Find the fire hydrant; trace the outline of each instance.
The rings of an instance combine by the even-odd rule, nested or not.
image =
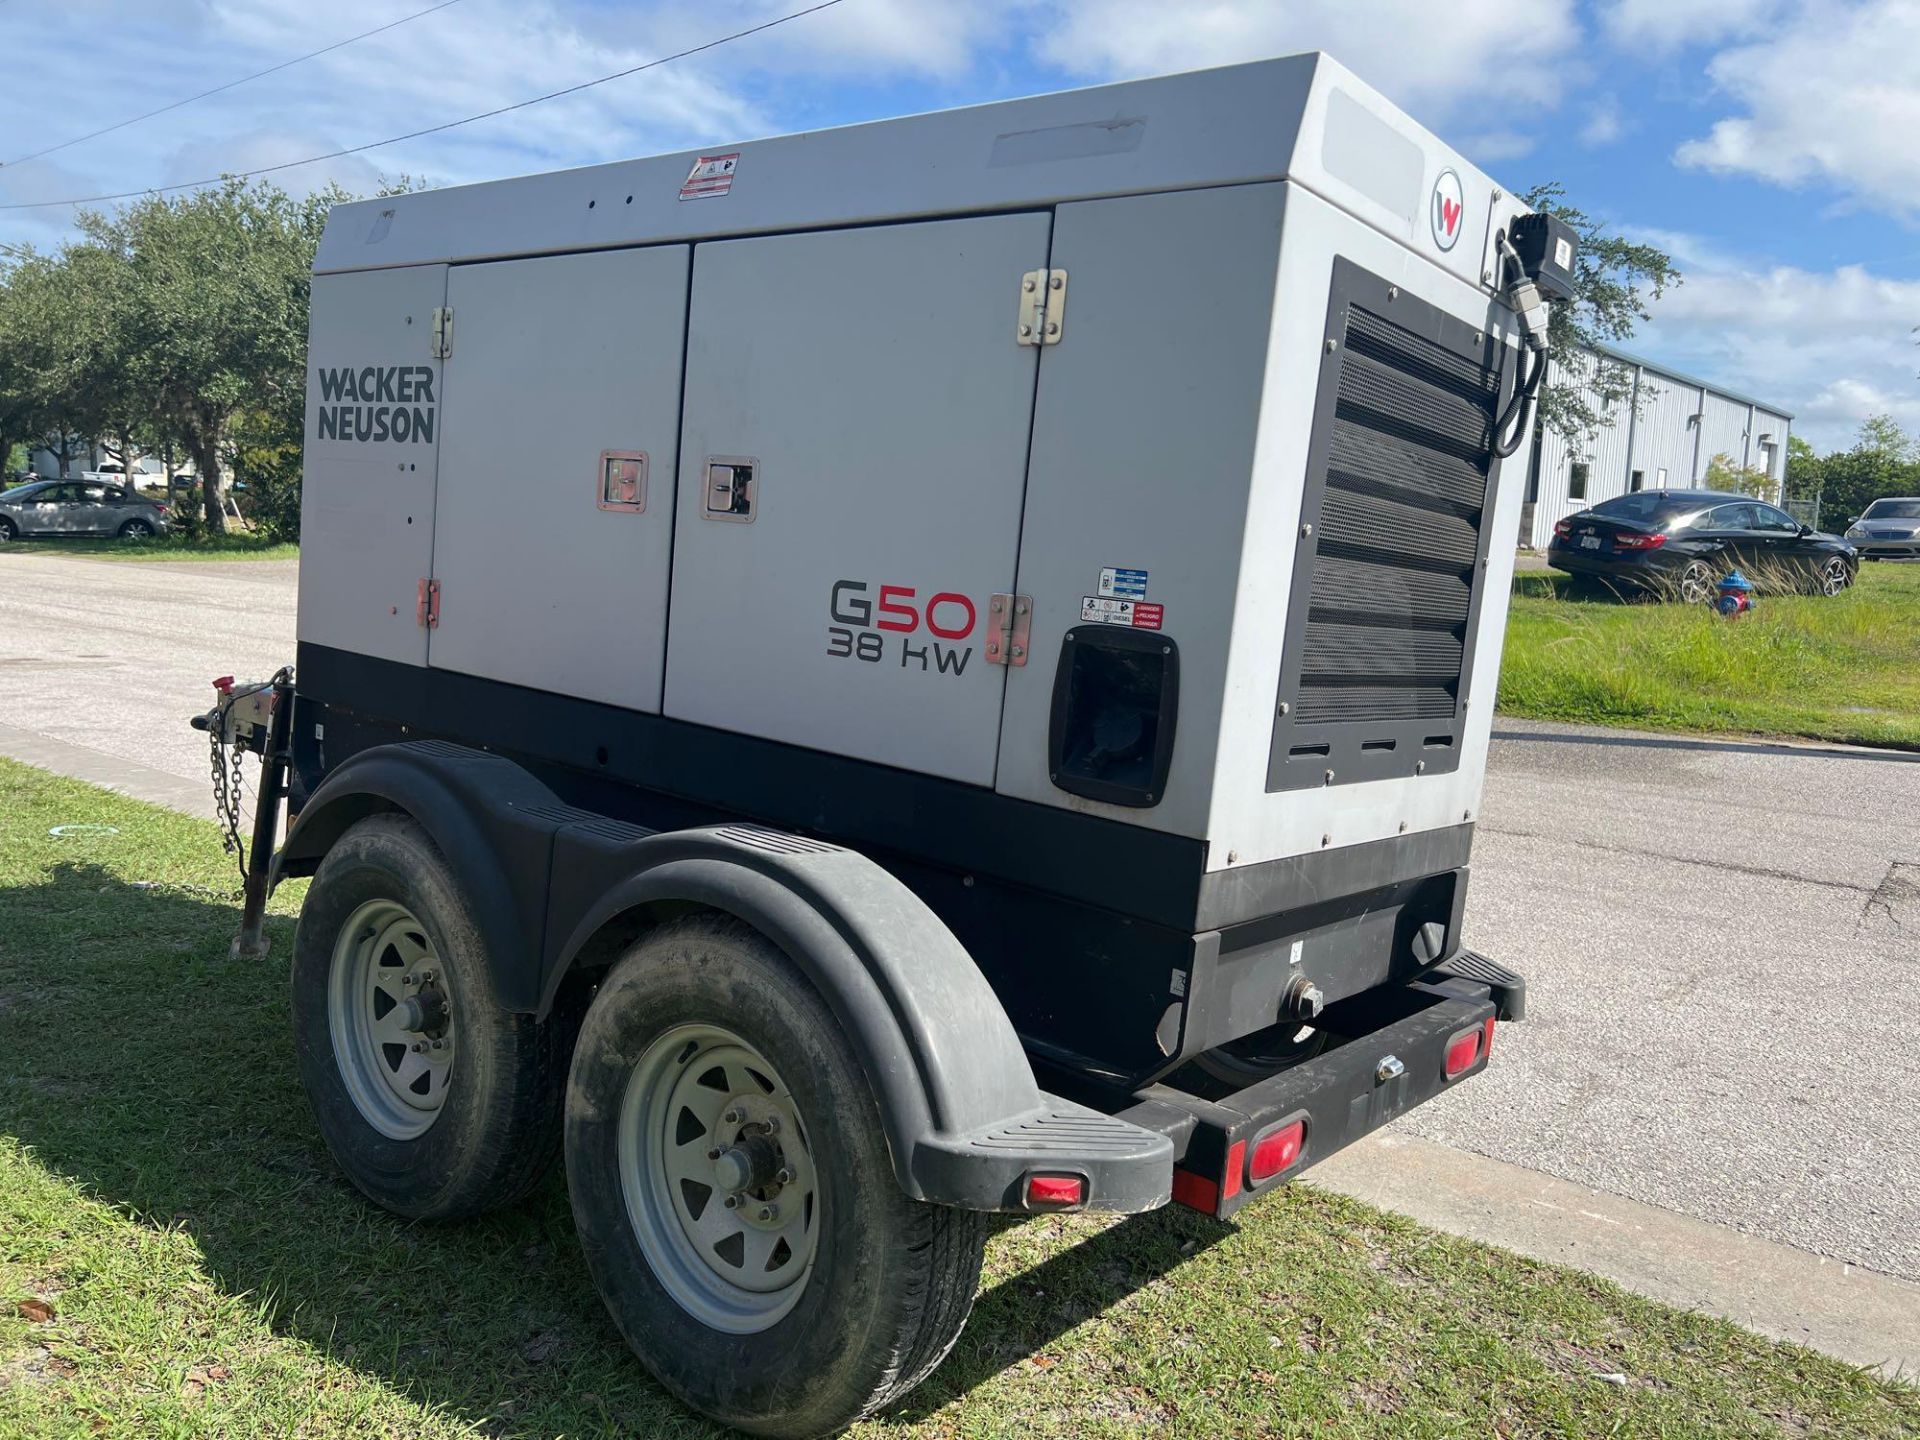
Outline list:
[[[1736,568],[1719,582],[1715,608],[1723,616],[1733,617],[1752,609],[1752,586]]]

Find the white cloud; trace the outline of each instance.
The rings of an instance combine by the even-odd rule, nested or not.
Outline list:
[[[1566,77],[1553,65],[1572,51],[1580,33],[1571,0],[1460,0],[1444,5],[1425,0],[1290,0],[1287,4],[1243,0],[1058,0],[1051,25],[1042,30],[1040,55],[1069,72],[1099,77],[1140,74],[1215,65],[1323,48],[1397,103],[1422,115],[1489,114],[1488,99],[1555,99]]]
[[[1844,445],[1867,416],[1889,412],[1911,430],[1920,431],[1920,354],[1912,328],[1920,322],[1920,281],[1892,279],[1852,264],[1828,271],[1754,264],[1683,235],[1638,230],[1634,236],[1662,245],[1681,262],[1686,281],[1655,304],[1653,321],[1630,344],[1658,359],[1783,406],[1795,413],[1794,429],[1822,449]]]
[[[1600,148],[1613,144],[1625,133],[1625,126],[1617,100],[1611,94],[1601,97],[1591,105],[1579,133],[1580,143],[1590,148]]]
[[[1602,25],[1610,37],[1623,48],[1665,51],[1694,43],[1715,43],[1758,31],[1781,7],[1781,0],[1617,0],[1602,11]]]
[[[1856,201],[1903,218],[1920,215],[1920,5],[1911,0],[1814,0],[1762,40],[1722,51],[1707,69],[1714,86],[1744,112],[1715,122],[1708,134],[1681,144],[1674,157],[1680,164],[1726,173],[1741,173],[1789,186],[1820,180],[1836,186]]]

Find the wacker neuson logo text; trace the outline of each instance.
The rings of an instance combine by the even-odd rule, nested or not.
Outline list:
[[[437,409],[432,368],[425,366],[369,366],[356,370],[349,367],[320,369],[319,376],[323,400],[317,414],[317,438],[365,442],[433,442]]]

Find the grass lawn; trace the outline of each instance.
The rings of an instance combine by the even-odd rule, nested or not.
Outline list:
[[[233,871],[210,825],[0,761],[0,1435],[15,1436],[691,1436],[715,1433],[665,1399],[625,1350],[588,1285],[557,1174],[522,1207],[455,1227],[404,1223],[370,1207],[337,1176],[309,1121],[290,1055],[285,974],[299,885],[277,898],[269,963],[231,961]],[[1920,1393],[1829,1359],[1630,1296],[1606,1282],[1442,1235],[1305,1186],[1266,1200],[1232,1228],[1174,1209],[1117,1223],[1059,1218],[1006,1226],[995,1238],[975,1318],[949,1362],[904,1406],[861,1433],[936,1436],[1896,1436],[1920,1434]],[[116,826],[52,836],[58,825]]]
[[[1790,736],[1920,749],[1920,564],[1864,564],[1857,585],[1841,596],[1762,595],[1751,614],[1729,621],[1702,607],[1618,600],[1609,595],[1576,595],[1559,572],[1526,572],[1517,576],[1499,689],[1499,709],[1513,716],[1658,729]]]
[[[272,541],[244,533],[194,540],[171,534],[142,541],[129,541],[111,537],[77,537],[66,539],[18,539],[6,543],[0,553],[13,554],[62,555],[136,562],[189,561],[193,560],[236,561],[298,558],[298,544]]]

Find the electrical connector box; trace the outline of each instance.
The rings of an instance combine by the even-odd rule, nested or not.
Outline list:
[[[1527,276],[1535,282],[1546,299],[1552,302],[1567,302],[1576,295],[1576,267],[1579,244],[1578,234],[1565,222],[1543,211],[1515,217],[1509,225],[1509,240],[1520,259]]]

